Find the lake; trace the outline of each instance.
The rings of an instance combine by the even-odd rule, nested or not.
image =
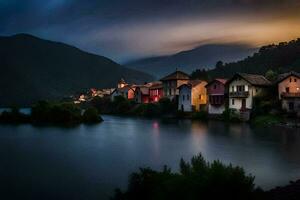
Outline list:
[[[206,123],[187,120],[168,122],[157,120],[118,117],[114,116],[103,116],[105,121],[101,124],[92,126],[82,125],[72,128],[46,127],[35,127],[31,125],[0,125],[0,161],[1,195],[8,194],[10,199],[108,199],[113,193],[115,187],[126,187],[129,174],[141,167],[151,167],[159,170],[166,164],[176,171],[181,157],[188,161],[192,156],[201,152],[206,159],[211,160],[218,159],[225,163],[231,163],[244,167],[247,172],[256,176],[256,184],[266,189],[280,185],[285,185],[291,180],[300,179],[300,131],[281,127],[259,128],[252,127],[247,124],[226,124],[222,122],[213,121]]]

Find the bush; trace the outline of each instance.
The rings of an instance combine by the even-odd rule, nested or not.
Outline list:
[[[103,114],[104,113],[111,113],[112,111],[112,105],[111,101],[109,97],[100,97],[96,96],[98,97],[94,97],[88,104],[93,107],[95,107],[99,112]]]
[[[226,109],[222,114],[222,118],[224,121],[239,122],[241,121],[238,114],[234,109]]]
[[[43,101],[41,101],[36,104],[32,106],[32,114],[31,114],[33,122],[44,123],[66,124],[75,123],[80,123],[82,119],[81,118],[81,109],[76,105],[72,103],[58,103]]]
[[[160,108],[162,114],[168,114],[173,113],[177,111],[177,104],[176,102],[172,102],[169,98],[162,98],[159,100],[159,104]]]
[[[113,101],[111,105],[112,111],[112,113],[117,114],[128,114],[131,109],[132,109],[134,104],[127,99],[122,96],[116,96]]]
[[[200,154],[192,158],[190,163],[185,162],[182,158],[180,162],[180,173],[172,172],[166,165],[162,171],[156,171],[149,168],[141,168],[139,172],[133,173],[130,177],[127,192],[122,192],[121,190],[117,189],[113,200],[136,200],[140,199],[147,200],[155,200],[159,199],[170,200],[178,200],[187,199],[191,200],[206,199],[229,199],[233,200],[248,199],[252,199],[259,194],[258,190],[254,184],[254,177],[250,175],[246,175],[244,170],[239,167],[235,167],[231,165],[225,165],[218,161],[210,163],[204,160],[204,159]]]
[[[282,118],[282,117],[275,115],[268,114],[264,115],[261,115],[256,117],[251,121],[256,125],[262,126],[271,125],[275,125],[283,121]]]
[[[137,116],[150,117],[158,117],[160,114],[161,113],[159,105],[150,103],[148,104],[140,104],[135,107],[131,112],[130,114],[137,115]]]
[[[86,110],[85,111],[82,117],[82,121],[85,123],[98,123],[104,120],[100,117],[100,116],[97,109],[92,107],[90,108],[89,108]]]

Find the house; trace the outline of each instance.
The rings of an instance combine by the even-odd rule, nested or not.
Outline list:
[[[261,75],[248,74],[242,73],[236,73],[227,83],[227,85],[229,89],[229,108],[238,111],[248,111],[252,109],[253,107],[253,98],[261,93],[270,86],[271,86],[271,82]]]
[[[116,96],[122,96],[127,99],[130,100],[134,99],[135,96],[134,95],[136,87],[135,85],[131,85],[126,83],[124,80],[125,79],[121,79],[118,83],[117,87],[111,94],[111,100],[113,101]]]
[[[186,112],[199,111],[206,105],[207,101],[206,87],[207,83],[206,81],[196,80],[191,80],[186,83],[178,87],[179,91],[178,104],[178,110],[180,110]]]
[[[278,78],[277,82],[279,99],[281,101],[282,109],[287,111],[288,112],[299,112],[300,110],[300,73],[299,73],[292,71],[291,72],[282,74],[279,75]]]
[[[190,76],[187,74],[183,72],[176,70],[174,73],[170,74],[165,77],[161,79],[161,81],[163,85],[163,91],[164,97],[166,97],[172,100],[177,99],[175,98],[179,95],[179,91],[178,89],[181,85],[186,84],[187,84],[190,79]]]
[[[208,113],[211,114],[221,114],[225,111],[226,105],[227,94],[226,85],[227,80],[225,79],[214,79],[214,80],[210,82],[206,85],[208,100]]]
[[[162,82],[158,81],[157,82],[153,82],[149,89],[149,101],[152,103],[158,102],[163,96],[164,95],[163,90],[163,86]]]
[[[136,86],[135,93],[134,92],[135,101],[138,103],[149,103],[149,86],[147,85],[143,85],[141,86]]]

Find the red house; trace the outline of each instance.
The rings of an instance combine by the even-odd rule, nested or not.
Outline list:
[[[136,87],[134,97],[135,95],[135,101],[138,103],[149,103],[149,86],[145,85],[146,86],[138,86]]]
[[[209,82],[206,86],[208,98],[208,113],[211,114],[222,114],[225,109],[225,105],[226,91],[225,85],[227,81],[228,80],[222,79],[214,79],[213,81]]]
[[[149,101],[152,103],[158,102],[163,96],[164,95],[163,90],[163,86],[162,82],[158,81],[157,82],[153,82],[150,87],[149,90]]]

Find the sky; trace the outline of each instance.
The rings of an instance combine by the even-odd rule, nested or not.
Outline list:
[[[43,38],[62,42],[73,45],[84,50],[109,57],[118,62],[122,63],[132,60],[148,57],[172,54],[181,51],[191,49],[206,44],[245,44],[251,47],[257,47],[267,44],[295,39],[300,37],[300,0],[0,0],[0,35],[6,36],[21,33],[29,33]]]

